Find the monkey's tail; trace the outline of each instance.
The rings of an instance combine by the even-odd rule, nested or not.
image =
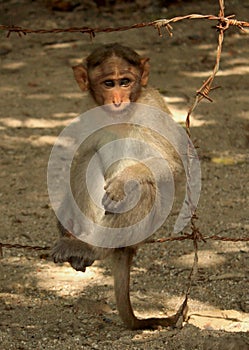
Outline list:
[[[134,314],[131,303],[130,298],[129,288],[130,280],[130,270],[133,256],[135,253],[135,249],[129,247],[125,247],[127,248],[115,249],[113,256],[113,265],[114,285],[117,307],[120,316],[125,325],[130,329],[146,329],[151,328],[153,329],[159,326],[170,327],[175,327],[178,319],[177,314],[167,318],[156,318],[138,319]]]

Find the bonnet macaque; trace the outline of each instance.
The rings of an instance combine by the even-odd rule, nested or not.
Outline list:
[[[157,157],[151,157],[142,161],[131,159],[123,159],[114,162],[108,169],[96,168],[96,172],[103,172],[104,186],[104,195],[102,199],[102,208],[96,205],[89,194],[84,179],[90,161],[97,152],[101,164],[100,147],[113,140],[128,138],[136,139],[155,147],[166,161],[174,178],[178,174],[181,168],[181,162],[178,154],[168,140],[154,130],[138,125],[122,123],[108,126],[99,130],[92,135],[80,146],[71,168],[71,189],[77,204],[84,214],[94,222],[105,228],[122,228],[126,226],[139,225],[140,220],[152,210],[157,194],[157,188],[156,181],[167,184],[168,180],[163,166],[157,163]],[[125,113],[133,102],[154,107],[169,114],[168,108],[160,94],[154,89],[147,86],[149,74],[149,59],[142,57],[129,48],[118,44],[109,44],[98,48],[90,54],[82,64],[73,67],[74,75],[81,90],[87,93],[88,107],[104,106],[114,117]],[[67,207],[66,200],[60,205],[69,218],[70,224],[64,227],[62,223],[58,223],[61,234],[52,251],[52,255],[55,262],[69,262],[74,269],[84,272],[87,266],[92,265],[94,261],[103,259],[108,256],[112,258],[114,281],[114,286],[118,312],[125,325],[131,329],[153,328],[159,325],[164,326],[175,326],[176,317],[139,319],[135,316],[131,305],[129,292],[130,270],[133,257],[140,243],[116,247],[95,246],[78,239],[75,234],[75,217]],[[123,211],[124,197],[132,199],[139,186],[140,197],[133,207]],[[150,166],[155,167],[156,171],[153,175]]]

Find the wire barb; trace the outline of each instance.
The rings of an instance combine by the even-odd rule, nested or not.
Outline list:
[[[131,29],[136,29],[153,26],[157,31],[160,37],[164,36],[161,29],[164,28],[171,38],[173,34],[173,28],[170,24],[185,20],[199,19],[206,20],[217,21],[216,28],[218,32],[218,43],[216,55],[216,61],[211,75],[196,92],[195,98],[187,113],[185,124],[187,133],[190,138],[191,134],[190,130],[191,124],[191,115],[201,100],[205,99],[213,103],[213,99],[209,96],[210,92],[220,87],[212,87],[213,82],[218,71],[220,62],[224,36],[224,32],[228,30],[231,26],[236,27],[243,31],[245,27],[249,27],[249,22],[237,20],[234,15],[225,16],[225,9],[224,0],[219,0],[219,12],[218,16],[212,15],[193,14],[174,17],[170,19],[160,19],[155,21],[143,23],[137,23],[129,26],[100,28],[81,27],[46,29],[37,29],[23,28],[19,26],[10,26],[0,25],[0,31],[7,31],[7,39],[15,32],[20,38],[24,35],[30,34],[67,33],[74,33],[89,34],[90,40],[94,39],[97,33],[103,32],[107,33],[121,31],[125,31]],[[144,243],[161,243],[169,241],[175,241],[192,240],[194,248],[194,261],[189,276],[189,284],[186,291],[184,300],[178,311],[178,316],[185,314],[187,309],[187,303],[194,277],[197,273],[198,269],[198,243],[202,242],[206,243],[207,240],[214,240],[236,242],[248,242],[249,238],[231,238],[223,237],[219,235],[203,236],[196,224],[197,219],[196,210],[191,209],[191,233],[183,233],[181,236],[162,238],[154,240],[150,240]],[[16,249],[41,250],[50,250],[50,247],[33,246],[17,244],[0,243],[0,258],[2,255],[2,248]],[[191,196],[188,196],[189,204],[191,207]]]

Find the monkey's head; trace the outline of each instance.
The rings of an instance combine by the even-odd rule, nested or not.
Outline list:
[[[141,92],[141,89],[147,85],[149,74],[149,59],[140,57],[136,52],[125,46],[118,44],[110,44],[99,47],[90,54],[82,64],[73,67],[75,78],[82,91],[89,91],[92,95],[98,105],[110,105],[110,109],[119,111],[124,109],[132,102],[136,102]]]

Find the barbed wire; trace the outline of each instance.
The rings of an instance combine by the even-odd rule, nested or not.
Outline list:
[[[187,113],[185,125],[188,136],[191,137],[190,127],[191,121],[191,116],[194,110],[203,98],[211,102],[213,101],[209,95],[209,93],[218,87],[213,87],[214,80],[219,68],[224,37],[224,32],[231,27],[236,27],[242,31],[249,26],[249,22],[237,20],[234,15],[225,16],[225,9],[224,0],[218,0],[219,4],[219,15],[210,15],[192,14],[174,17],[170,19],[161,19],[154,21],[118,27],[93,28],[84,26],[84,27],[57,28],[51,29],[37,29],[25,28],[13,25],[12,26],[0,25],[0,31],[7,31],[7,37],[10,37],[12,33],[16,33],[20,36],[30,34],[38,34],[77,33],[88,34],[92,40],[98,33],[103,33],[118,32],[133,29],[138,29],[146,27],[154,27],[157,31],[159,36],[163,37],[162,29],[165,29],[169,36],[173,35],[173,29],[172,24],[184,20],[193,20],[198,19],[216,21],[217,25],[215,27],[218,32],[218,42],[214,67],[210,76],[205,80],[200,88],[196,92],[194,100]],[[191,220],[191,234],[187,233],[174,237],[168,237],[148,240],[146,243],[162,243],[172,241],[192,240],[194,248],[194,259],[192,267],[188,277],[189,281],[184,300],[178,311],[178,316],[184,316],[186,309],[188,299],[193,281],[198,269],[198,243],[202,241],[213,240],[227,242],[249,242],[249,237],[244,238],[224,237],[219,235],[203,236],[196,224],[198,217],[195,210],[193,210]],[[17,244],[0,243],[0,256],[2,252],[2,248],[17,249],[25,249],[38,251],[43,250],[50,250],[51,247],[34,246]],[[187,187],[187,192],[191,190]],[[191,204],[191,196],[189,198]]]
[[[49,246],[41,246],[35,245],[37,246],[26,245],[16,244],[4,243],[0,242],[0,251],[2,247],[3,248],[6,248],[13,249],[11,248],[20,249],[34,250],[38,251],[45,250],[49,250],[52,248]]]
[[[218,26],[216,27],[226,31],[230,26],[235,26],[242,30],[247,27],[249,27],[249,22],[237,20],[234,15],[232,15],[225,17],[224,12],[218,16],[212,15],[191,14],[187,15],[174,17],[170,19],[161,19],[153,21],[148,22],[138,23],[131,25],[115,27],[103,27],[105,28],[97,27],[89,27],[85,26],[81,27],[59,28],[45,29],[40,29],[24,28],[20,26],[10,25],[0,25],[0,30],[7,31],[7,37],[9,37],[12,33],[16,33],[20,36],[30,34],[44,34],[73,33],[77,33],[88,34],[92,37],[96,37],[96,33],[108,33],[113,32],[126,31],[132,29],[138,29],[148,27],[153,27],[157,30],[159,35],[162,36],[161,28],[165,27],[168,33],[172,35],[172,28],[171,24],[184,20],[200,19],[204,19],[214,21],[218,21]]]
[[[0,242],[0,251],[2,247],[3,248],[12,249],[12,248],[17,249],[25,249],[29,250],[42,251],[42,250],[46,251],[51,250],[51,246],[40,246],[36,245],[36,246],[17,244],[13,244]],[[153,239],[151,239],[145,242],[146,244],[155,243],[161,243],[177,241],[192,240],[196,239],[195,238],[192,234],[184,233],[185,234],[181,235],[175,237],[171,236],[163,238]],[[214,240],[228,242],[249,242],[249,237],[240,238],[230,237],[225,237],[217,235],[214,235],[210,236],[204,236],[200,238],[205,242],[209,240]]]
[[[107,33],[147,27],[154,27],[158,32],[159,36],[162,36],[162,28],[165,28],[169,35],[172,36],[173,29],[171,25],[174,23],[185,20],[193,20],[198,19],[205,20],[218,21],[216,28],[218,32],[218,42],[215,65],[211,74],[204,82],[202,86],[196,91],[196,95],[193,103],[189,108],[186,118],[186,131],[189,137],[191,137],[190,127],[191,121],[190,121],[192,113],[202,99],[206,99],[211,102],[214,101],[209,97],[210,92],[217,88],[212,86],[215,77],[219,69],[223,42],[224,38],[224,32],[232,26],[236,27],[243,31],[245,27],[249,27],[249,22],[245,21],[237,20],[234,15],[225,16],[225,10],[224,0],[218,0],[219,4],[219,15],[212,15],[192,14],[181,16],[177,16],[170,19],[161,19],[148,22],[138,23],[131,25],[116,27],[107,27],[103,28],[97,27],[76,27],[64,28],[42,29],[23,28],[23,27],[13,25],[9,26],[5,25],[0,25],[0,30],[7,31],[7,37],[10,37],[11,34],[15,32],[20,36],[30,34],[46,34],[50,33],[54,34],[61,33],[76,33],[89,34],[93,38],[98,33],[104,32]],[[221,237],[216,235],[204,237],[196,226],[195,222],[198,218],[195,211],[192,211],[191,226],[192,234],[186,234],[176,237],[168,237],[155,240],[152,242],[180,241],[190,239],[197,242],[201,240],[205,241],[209,239],[224,241],[238,242],[239,241],[249,241],[249,238],[233,238]],[[49,250],[50,247],[31,246],[26,245],[3,243],[0,242],[0,247],[20,249],[41,250]]]

